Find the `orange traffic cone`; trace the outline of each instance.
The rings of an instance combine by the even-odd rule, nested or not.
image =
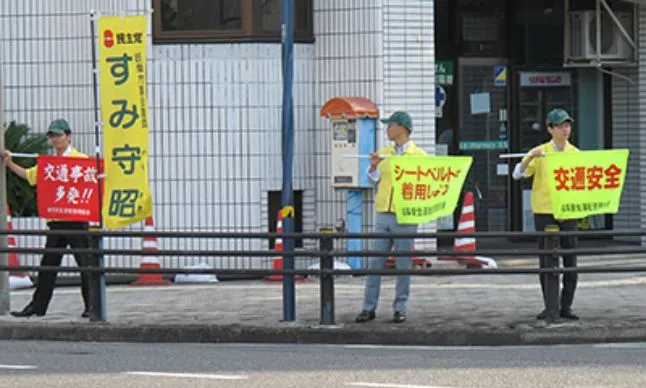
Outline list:
[[[459,219],[457,233],[476,233],[475,218],[474,198],[472,192],[466,192],[461,215]],[[486,267],[493,268],[497,268],[495,260],[487,257],[471,255],[463,255],[461,256],[447,256],[439,258],[441,260],[455,260],[469,268],[481,268]],[[467,252],[476,250],[476,237],[457,237],[454,241],[453,252]]]
[[[33,284],[27,273],[14,271],[10,271],[9,280],[9,289],[21,289],[33,287]],[[19,266],[20,264],[18,256],[15,252],[8,253],[8,266]],[[15,236],[11,235],[7,235],[7,246],[10,248],[16,248],[17,246]],[[10,208],[7,204],[6,208],[7,212],[7,224],[8,230],[13,230]]]
[[[431,264],[429,260],[415,256],[412,256],[412,264],[413,268],[427,268],[431,267]],[[388,268],[396,268],[396,257],[394,256],[389,256],[384,265]],[[391,249],[391,251],[394,251],[394,245]],[[414,247],[412,251],[415,251]]]
[[[462,212],[459,221],[457,231],[459,233],[476,233],[475,221],[474,198],[472,192],[467,192],[465,195]],[[453,252],[472,251],[476,250],[476,239],[473,237],[461,237],[455,238]],[[471,255],[466,255],[464,256],[453,256],[457,261],[470,267],[480,267],[479,263],[475,260],[475,256]]]
[[[272,269],[275,270],[283,270],[283,260],[282,255],[278,255],[273,258]],[[276,233],[283,233],[283,218],[282,211],[278,210],[276,229]],[[281,237],[277,237],[275,241],[274,247],[274,251],[278,253],[283,252],[283,241]],[[265,277],[265,281],[282,281],[283,276],[279,274],[273,274]],[[302,276],[295,276],[295,281],[304,280]]]
[[[283,218],[282,213],[279,209],[277,216],[276,229],[276,233],[283,233]],[[277,270],[283,269],[283,261],[282,256],[278,255],[273,260],[272,269]],[[283,251],[283,241],[281,237],[277,237],[275,240],[274,249],[275,252],[280,253]],[[277,274],[274,274],[266,276],[265,280],[270,281],[282,281],[282,275]]]
[[[172,282],[163,279],[162,273],[139,273],[139,279],[129,285],[134,286],[159,286],[172,284]],[[140,269],[156,269],[161,268],[158,257],[151,255],[142,255],[140,265]],[[152,251],[157,252],[158,250],[157,238],[153,235],[152,237],[143,237],[142,251]],[[152,216],[145,219],[144,230],[146,232],[150,232],[154,231],[154,224]]]

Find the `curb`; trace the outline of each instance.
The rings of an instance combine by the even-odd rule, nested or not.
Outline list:
[[[477,328],[468,327],[444,329],[424,329],[407,326],[392,326],[356,325],[323,327],[298,324],[282,324],[278,327],[259,327],[233,324],[229,325],[115,325],[107,323],[15,323],[1,322],[0,327],[0,340],[91,341],[106,342],[139,342],[262,343],[354,344],[377,345],[442,346],[486,346],[541,345],[645,341],[646,337],[646,325],[608,324],[561,324],[547,325],[543,323],[521,324],[511,327],[493,328],[489,327]]]

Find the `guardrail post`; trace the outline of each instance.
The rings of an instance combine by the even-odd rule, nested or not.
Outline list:
[[[320,279],[320,296],[321,300],[320,323],[322,325],[335,325],[334,306],[334,275],[330,274],[321,274]],[[320,261],[320,270],[332,270],[334,265],[334,259],[331,253],[333,250],[334,243],[332,238],[324,234],[333,232],[333,230],[329,228],[321,228],[320,248],[321,252]]]
[[[544,277],[544,282],[547,314],[546,318],[546,322],[550,323],[559,320],[559,297],[560,291],[559,276],[559,272],[547,272]],[[558,269],[559,265],[559,256],[552,252],[544,255],[545,262],[544,267],[551,269]],[[544,237],[545,245],[544,243],[545,250],[554,250],[558,245],[558,236],[556,235]],[[559,227],[556,225],[547,225],[544,230],[546,232],[555,233],[559,233]]]
[[[89,277],[90,281],[90,290],[92,312],[90,316],[90,322],[101,322],[106,321],[106,308],[104,290],[102,283],[104,280],[104,275],[100,273],[91,273]],[[101,267],[101,254],[92,254],[88,256],[90,261],[87,266],[96,268]],[[89,247],[92,249],[102,249],[100,242],[101,237],[97,236],[89,236]]]

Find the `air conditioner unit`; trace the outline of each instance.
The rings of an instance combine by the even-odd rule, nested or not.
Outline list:
[[[627,41],[613,20],[607,12],[601,11],[601,27],[600,54],[597,58],[597,36],[596,11],[576,11],[570,13],[570,46],[569,59],[578,60],[592,60],[598,58],[602,60],[632,60],[634,56],[632,47]],[[633,17],[631,13],[623,12],[614,13],[626,32],[634,39]]]

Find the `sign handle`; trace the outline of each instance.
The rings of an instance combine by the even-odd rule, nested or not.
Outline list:
[[[526,153],[509,153],[505,154],[501,154],[500,153],[499,158],[503,159],[520,158],[526,156]]]
[[[342,157],[345,158],[351,158],[366,159],[370,158],[370,155],[361,155],[347,154],[343,154]],[[388,158],[391,155],[380,155],[381,158],[384,159]]]
[[[11,156],[13,157],[32,158],[36,158],[40,155],[39,154],[33,153],[17,153],[11,152]]]

